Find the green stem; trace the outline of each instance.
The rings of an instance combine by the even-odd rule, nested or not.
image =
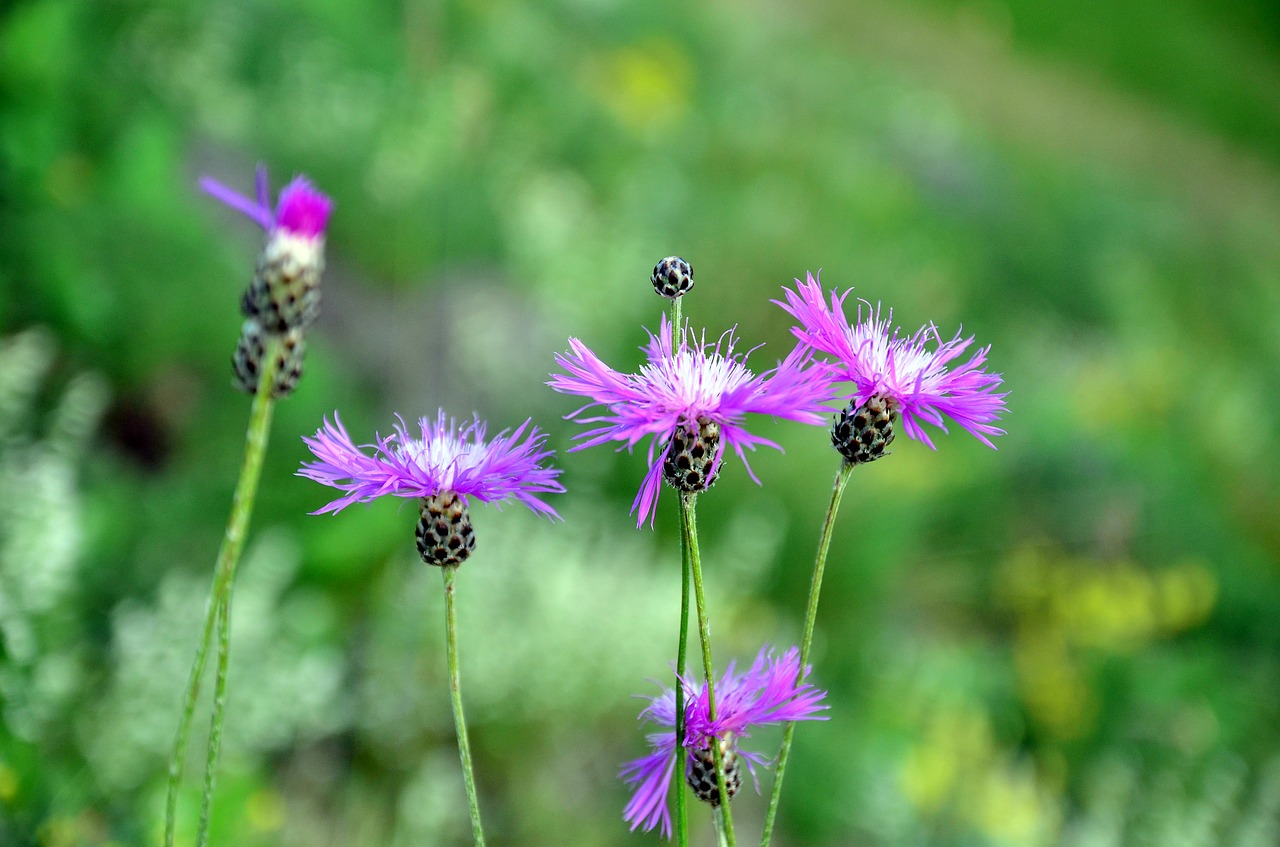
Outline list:
[[[245,451],[228,522],[217,560],[200,639],[188,679],[180,722],[169,762],[165,817],[164,847],[174,847],[177,798],[193,718],[208,650],[223,606],[229,610],[230,590],[243,547],[261,473],[274,405],[271,389],[276,378],[280,341],[273,339],[266,346],[257,390],[254,396],[245,442]],[[213,785],[207,774],[216,764],[217,753],[211,731],[203,807],[210,805]],[[221,710],[215,700],[216,729],[221,736]],[[202,813],[200,844],[208,821]],[[219,665],[226,663],[220,648]],[[224,624],[229,628],[229,614]]]
[[[716,721],[716,710],[714,686],[714,668],[711,654],[709,624],[706,606],[698,542],[695,507],[697,494],[682,493],[680,498],[683,536],[689,557],[697,611],[702,654],[708,694],[708,721]],[[735,836],[724,771],[723,756],[719,743],[714,740],[710,743],[714,764],[725,838],[729,847],[735,847]]]
[[[219,603],[217,632],[218,646],[214,693],[207,750],[203,792],[196,847],[204,847],[207,843],[213,795],[216,783],[217,767],[222,738],[226,704],[230,638],[230,604],[233,585],[229,583],[225,594]]]
[[[689,546],[682,531],[682,550],[681,605],[675,690],[676,738],[676,764],[673,774],[673,789],[676,795],[676,822],[677,844],[681,847],[688,847],[687,795],[685,789],[686,750],[684,745],[685,737],[685,723],[684,680],[686,676],[691,570]]]
[[[809,658],[824,570],[834,524],[843,492],[855,466],[845,461],[835,477],[830,503],[822,527],[807,604],[804,629],[800,651],[799,668],[796,684],[800,684],[804,678]],[[796,724],[793,720],[786,725],[784,736],[777,761],[776,774],[764,825],[761,843],[762,847],[769,846]]]
[[[442,570],[445,589],[446,633],[448,665],[450,681],[450,694],[458,743],[458,747],[467,795],[474,839],[476,847],[484,847],[485,842],[481,821],[476,787],[461,695],[456,626],[455,587],[456,566],[444,566]]]
[[[683,681],[686,677],[691,568],[690,561],[690,548],[682,529],[682,555],[681,604],[675,690],[676,725],[676,763],[673,775],[673,787],[676,797],[676,830],[678,847],[688,847],[688,828],[687,795],[685,789],[686,750],[684,746],[685,736],[685,710]],[[673,347],[678,348],[677,338],[680,331],[682,304],[682,296],[671,300],[671,311]]]

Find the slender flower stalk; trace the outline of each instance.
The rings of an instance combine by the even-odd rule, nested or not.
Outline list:
[[[269,390],[259,390],[255,394],[251,410],[241,471],[233,497],[231,513],[218,556],[200,640],[189,676],[179,726],[169,764],[165,820],[164,847],[173,847],[176,828],[176,803],[193,718],[208,650],[219,620],[225,618],[235,574],[245,540],[263,464],[274,406],[274,398]],[[226,653],[221,639],[218,658],[222,697],[215,696],[214,714],[206,760],[206,775],[198,842],[202,842],[208,823],[208,810],[213,790],[212,773],[216,768],[225,700],[225,677]],[[273,355],[262,370],[259,387],[265,389],[275,377],[275,359]]]
[[[670,301],[672,326],[682,326],[682,298],[694,286],[692,266],[681,257],[667,257],[657,263],[650,278],[656,293]],[[681,561],[681,601],[677,651],[676,678],[681,679],[686,674],[691,576],[691,552],[682,530]],[[676,797],[676,837],[679,847],[688,847],[688,820],[687,799],[683,775],[672,769],[672,788]],[[682,686],[675,685],[677,756],[683,758],[684,717],[684,692]],[[681,510],[685,506],[681,500]]]
[[[677,681],[686,675],[691,577],[692,572],[690,546],[683,541],[684,533],[682,520],[682,549],[681,604],[676,671]],[[679,847],[688,847],[688,826],[687,799],[683,774],[673,768],[671,775],[672,788],[676,797],[676,834]],[[675,706],[675,733],[678,760],[684,757],[685,720],[685,692],[683,687],[677,684],[674,688]]]
[[[837,473],[833,486],[831,500],[823,522],[807,604],[800,653],[800,665],[807,668],[809,659],[825,565],[833,528],[843,492],[856,465],[844,461]],[[796,723],[788,722],[785,727],[783,740],[777,759],[775,777],[762,832],[762,846],[766,847],[770,844],[784,777],[792,744]]]
[[[704,667],[707,720],[714,724],[717,719],[714,679],[715,675],[711,650],[709,621],[703,583],[696,519],[696,507],[697,493],[682,493],[680,500],[683,544],[688,556],[695,595],[701,649]],[[709,745],[714,769],[714,781],[718,798],[732,798],[732,793],[728,790],[725,771],[725,752],[718,743]],[[722,833],[729,847],[735,847],[735,836],[729,802],[718,802],[723,829]]]
[[[692,576],[691,547],[683,530],[684,523],[682,519],[681,572],[681,601],[676,672],[677,680],[685,677],[687,666],[688,632],[691,582]],[[688,803],[683,774],[672,769],[672,783],[676,798],[676,837],[679,847],[688,847]],[[684,688],[677,684],[674,688],[675,694],[677,758],[684,759]],[[654,286],[670,292],[673,288],[662,283],[670,275],[662,272],[675,264],[665,258],[655,268],[653,279],[660,280]],[[681,326],[682,291],[680,296],[671,296],[671,321],[673,326]],[[692,288],[692,267],[688,271],[689,287]],[[683,515],[684,502],[682,497],[679,505]],[[679,290],[678,284],[673,290]]]
[[[201,809],[197,834],[197,847],[204,847],[207,843],[223,730],[227,698],[227,688],[229,669],[230,629],[230,609],[234,584],[230,583],[224,595],[219,601],[217,634],[218,638],[218,648],[213,705],[207,749]]]
[[[1006,408],[1001,375],[987,372],[984,367],[990,347],[978,349],[966,361],[954,364],[974,341],[959,334],[945,342],[934,325],[926,325],[910,336],[891,326],[892,312],[882,316],[881,308],[860,300],[856,323],[849,323],[842,306],[852,290],[839,295],[832,291],[828,305],[818,280],[810,273],[803,283],[796,279],[796,291],[784,288],[785,301],[774,301],[800,323],[792,331],[802,344],[835,359],[826,365],[835,379],[852,383],[853,391],[843,397],[849,402],[837,417],[831,431],[832,445],[843,458],[820,535],[806,611],[800,662],[804,666],[809,659],[827,553],[842,493],[854,468],[886,456],[899,418],[907,435],[937,449],[922,424],[929,424],[947,433],[946,419],[951,419],[984,444],[995,449],[990,439],[1005,432],[996,425]],[[792,722],[786,728],[762,836],[762,847],[770,843],[795,728]]]
[[[799,651],[793,647],[780,656],[767,646],[761,650],[749,669],[740,673],[732,661],[716,682],[717,714],[711,719],[708,683],[696,684],[684,676],[676,684],[684,690],[684,745],[677,744],[675,689],[669,688],[650,698],[640,717],[657,725],[659,730],[646,736],[652,752],[623,766],[620,775],[635,791],[623,814],[633,830],[659,828],[664,836],[671,837],[671,822],[667,800],[672,772],[678,767],[701,800],[718,803],[721,797],[731,798],[741,787],[743,764],[754,777],[757,767],[768,765],[766,757],[742,748],[741,742],[750,737],[751,728],[796,720],[823,720],[825,692],[806,682],[810,669],[799,664]],[[712,750],[718,748],[723,762],[727,792],[721,793],[719,779],[713,781]]]
[[[366,502],[388,495],[418,500],[420,517],[416,530],[417,551],[424,562],[443,570],[451,703],[476,847],[485,845],[461,695],[454,598],[456,570],[473,552],[476,542],[469,511],[470,499],[492,504],[514,499],[536,513],[555,520],[557,512],[538,495],[564,492],[557,478],[562,472],[546,464],[553,454],[542,448],[546,437],[528,419],[513,431],[503,431],[486,441],[487,424],[478,418],[461,426],[440,411],[434,421],[422,417],[415,437],[401,418],[390,436],[378,437],[375,444],[356,446],[335,413],[331,424],[327,419],[313,437],[302,438],[317,460],[304,463],[298,474],[346,493],[312,514],[336,513],[357,502]]]
[[[459,753],[476,847],[484,847],[485,841],[483,833],[466,724],[461,696],[456,625],[455,596],[455,580],[457,565],[441,567],[445,588],[446,632],[447,655],[450,683],[450,696],[458,742]]]

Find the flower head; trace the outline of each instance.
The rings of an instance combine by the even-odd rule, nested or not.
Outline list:
[[[514,498],[536,513],[557,517],[555,510],[536,495],[543,493],[560,493],[565,490],[556,479],[562,471],[543,464],[554,452],[542,449],[546,436],[527,420],[512,432],[504,431],[485,442],[486,424],[478,418],[461,425],[440,412],[434,422],[423,416],[419,421],[420,437],[411,436],[402,418],[391,435],[378,438],[374,445],[355,446],[335,412],[332,424],[327,419],[313,437],[302,439],[318,460],[304,464],[297,474],[348,493],[318,509],[314,514],[339,511],[356,502],[367,502],[385,495],[413,498],[432,498],[448,494],[457,495],[464,505],[470,497],[489,504]]]
[[[242,296],[241,309],[246,317],[256,321],[262,332],[277,335],[304,329],[318,318],[320,303],[320,279],[324,266],[325,231],[333,203],[304,177],[297,177],[281,191],[275,210],[270,207],[266,169],[259,166],[256,179],[257,199],[252,201],[209,177],[200,179],[201,187],[215,198],[248,216],[266,231],[266,241],[256,264],[254,278]]]
[[[707,684],[696,686],[686,679],[679,680],[685,694],[685,771],[687,779],[698,765],[698,752],[717,742],[735,758],[746,761],[749,768],[769,763],[759,754],[736,749],[737,740],[748,737],[751,727],[801,720],[826,720],[817,713],[829,707],[821,703],[827,693],[804,681],[812,668],[806,667],[801,671],[798,649],[793,647],[779,657],[766,645],[746,672],[738,674],[732,662],[715,686],[716,720],[709,719]],[[640,715],[663,729],[646,737],[653,752],[624,765],[619,775],[636,789],[623,814],[633,830],[640,826],[647,831],[661,825],[663,834],[670,837],[671,823],[667,800],[675,762],[676,740],[675,689],[666,689],[651,699]]]
[[[244,214],[268,232],[279,230],[300,238],[315,239],[324,235],[333,204],[330,198],[318,191],[306,177],[298,176],[281,190],[274,211],[270,204],[267,172],[264,166],[259,166],[256,173],[256,199],[250,199],[209,177],[202,177],[199,182],[203,190],[230,207]]]
[[[663,315],[658,335],[651,334],[645,350],[647,360],[634,375],[614,371],[577,338],[569,338],[570,352],[555,357],[565,374],[554,374],[548,385],[560,392],[585,396],[592,401],[566,417],[582,422],[602,424],[577,436],[580,442],[573,451],[612,441],[631,448],[647,438],[649,467],[631,509],[638,513],[637,526],[654,517],[659,486],[664,475],[675,484],[676,475],[694,487],[681,490],[702,490],[716,478],[726,446],[734,449],[754,479],[743,449],[764,445],[781,449],[771,441],[746,431],[743,420],[747,413],[763,414],[821,425],[831,379],[823,368],[814,367],[809,352],[799,345],[773,369],[758,376],[745,366],[745,354],[735,354],[732,329],[713,344],[686,328],[676,344],[671,322]]]
[[[851,407],[856,407],[877,396],[887,400],[890,412],[900,413],[905,433],[933,448],[933,442],[921,425],[927,422],[947,433],[946,421],[948,417],[986,445],[995,448],[988,437],[1004,434],[995,424],[1005,410],[1005,393],[997,393],[1003,377],[984,371],[989,346],[977,350],[964,362],[952,365],[974,341],[959,334],[945,342],[935,326],[929,324],[910,336],[900,336],[898,327],[891,330],[892,312],[882,316],[881,308],[860,300],[856,322],[850,323],[842,306],[852,290],[840,295],[832,292],[828,306],[817,278],[808,273],[805,283],[796,279],[797,291],[783,288],[787,301],[774,301],[800,323],[792,331],[801,342],[837,360],[829,366],[836,377],[854,384]]]

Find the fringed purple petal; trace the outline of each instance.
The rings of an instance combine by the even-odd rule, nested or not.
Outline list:
[[[547,437],[527,420],[512,432],[504,431],[485,443],[486,424],[478,418],[460,426],[441,411],[434,422],[424,417],[417,422],[421,438],[410,436],[403,420],[399,420],[393,434],[363,447],[355,446],[335,413],[332,425],[327,420],[313,438],[302,438],[318,461],[304,463],[297,474],[348,493],[325,506],[316,513],[339,511],[354,502],[365,502],[386,495],[414,498],[432,496],[448,491],[491,504],[514,498],[536,513],[555,519],[559,516],[538,494],[564,492],[557,479],[561,471],[546,464],[555,453],[543,448]]]
[[[672,833],[672,827],[668,801],[675,763],[674,743],[667,749],[659,750],[649,755],[632,761],[623,766],[619,775],[629,784],[635,786],[635,790],[624,811],[624,820],[628,822],[632,831],[638,828],[648,831],[660,826],[662,835],[669,839]]]
[[[239,193],[210,177],[205,176],[198,179],[201,189],[218,201],[247,216],[265,230],[270,229],[273,223],[272,211],[269,205],[257,202]]]

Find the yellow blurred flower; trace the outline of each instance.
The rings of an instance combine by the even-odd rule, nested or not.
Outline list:
[[[676,43],[666,40],[651,40],[611,51],[588,66],[589,87],[618,121],[639,134],[654,135],[677,131],[679,122],[688,111],[692,74],[691,64]]]

